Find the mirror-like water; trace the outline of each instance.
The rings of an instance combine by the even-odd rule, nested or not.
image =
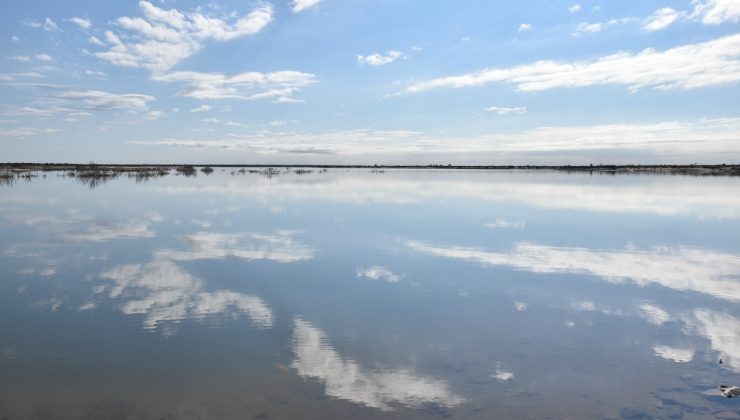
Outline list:
[[[719,384],[740,385],[740,178],[640,175],[613,176],[548,172],[314,170],[232,174],[219,168],[213,174],[190,177],[172,175],[143,182],[121,177],[94,187],[54,174],[0,186],[0,417],[15,418],[439,418],[584,418],[609,417],[738,418],[740,401],[720,396]]]

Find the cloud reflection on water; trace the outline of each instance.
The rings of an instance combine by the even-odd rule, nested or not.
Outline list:
[[[491,266],[506,266],[538,273],[578,273],[594,275],[612,283],[620,283],[628,279],[641,286],[654,284],[680,291],[692,291],[707,294],[717,298],[736,302],[740,300],[740,257],[736,255],[694,248],[677,248],[655,247],[644,250],[630,248],[622,250],[594,250],[586,248],[566,247],[557,247],[525,242],[517,243],[512,250],[503,252],[486,251],[479,248],[453,246],[449,247],[435,246],[418,241],[407,241],[407,246],[415,251],[431,255],[474,262]]]
[[[259,327],[268,328],[273,324],[273,312],[260,298],[228,290],[220,290],[213,292],[206,292],[202,282],[171,261],[156,259],[150,263],[120,265],[102,273],[101,278],[113,281],[113,285],[107,288],[99,289],[100,293],[107,291],[108,297],[124,301],[120,311],[126,314],[145,314],[144,328],[153,329],[165,322],[178,322],[186,319],[201,318],[211,315],[243,312]]]
[[[462,403],[463,399],[452,394],[445,381],[415,374],[408,369],[376,371],[364,370],[357,362],[344,358],[326,342],[325,334],[308,322],[295,318],[293,333],[293,350],[296,357],[291,366],[302,376],[318,379],[324,384],[326,395],[389,411],[396,405],[415,407],[430,403],[446,406],[453,406]]]

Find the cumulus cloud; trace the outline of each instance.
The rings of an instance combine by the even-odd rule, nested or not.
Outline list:
[[[489,112],[494,112],[498,115],[506,115],[511,113],[518,114],[523,114],[527,112],[527,108],[522,106],[523,107],[503,107],[491,106],[484,109]]]
[[[591,32],[589,33],[599,32],[604,28],[604,24],[602,23],[593,23],[581,22],[583,23],[579,23],[576,29],[579,32]]]
[[[514,84],[519,91],[534,92],[557,88],[571,88],[613,84],[626,85],[633,91],[646,87],[661,89],[690,89],[731,83],[740,80],[740,33],[705,42],[676,47],[661,51],[649,48],[638,53],[620,52],[594,60],[571,62],[541,61],[516,67],[487,69],[472,73],[434,79],[409,86],[405,91],[411,93],[440,88],[457,88],[481,86],[497,82]]]
[[[292,9],[294,13],[298,13],[304,10],[314,6],[318,4],[322,0],[293,0],[292,7]]]
[[[177,323],[187,319],[202,319],[220,314],[226,315],[240,313],[246,314],[254,324],[262,328],[270,328],[273,323],[273,312],[260,298],[228,290],[205,291],[203,282],[170,261],[164,260],[155,260],[146,264],[133,264],[117,266],[100,274],[100,278],[114,282],[111,286],[95,289],[100,293],[106,293],[108,297],[122,301],[120,309],[124,314],[145,314],[144,329],[154,329],[166,323]]]
[[[391,63],[396,60],[405,56],[402,52],[394,50],[390,50],[384,55],[377,53],[366,55],[357,55],[357,62],[360,64],[365,64],[377,67]]]
[[[387,411],[392,410],[393,406],[398,405],[409,407],[417,407],[430,403],[445,406],[455,406],[465,401],[451,392],[445,381],[417,374],[408,369],[386,370],[379,371],[363,368],[356,362],[339,354],[327,341],[324,333],[308,322],[296,318],[293,328],[293,341],[292,345],[295,358],[291,365],[303,377],[315,378],[323,383],[328,396],[346,400]]]
[[[714,25],[720,24],[726,22],[736,22],[740,21],[740,2],[733,0],[693,0],[694,8],[691,17],[700,19],[703,24]]]
[[[557,247],[525,242],[517,243],[512,251],[504,252],[486,251],[478,248],[454,246],[450,247],[436,246],[417,241],[408,241],[407,246],[415,251],[431,255],[474,262],[489,266],[506,266],[538,273],[554,273],[563,272],[593,275],[611,283],[617,284],[630,280],[640,286],[657,285],[679,291],[688,291],[706,294],[722,300],[740,303],[740,292],[736,288],[740,269],[740,255],[730,254],[694,248],[674,248],[656,247],[645,250],[634,249],[614,250],[594,250],[586,248],[566,247]]]
[[[37,60],[47,62],[53,61],[53,57],[48,54],[43,53],[41,54],[36,54],[35,57]]]
[[[280,231],[273,235],[269,235],[254,233],[243,233],[231,234],[211,232],[201,232],[185,236],[183,239],[189,250],[172,250],[166,249],[158,251],[156,255],[173,260],[221,259],[230,257],[248,260],[268,260],[283,263],[289,263],[312,259],[315,253],[313,249],[296,241],[294,237],[297,232],[289,231]]]
[[[139,1],[139,7],[143,17],[120,17],[115,22],[119,28],[118,32],[106,31],[105,36],[110,47],[108,51],[94,53],[96,56],[118,66],[144,68],[156,73],[164,72],[175,66],[181,61],[199,51],[204,42],[211,40],[223,42],[237,38],[256,34],[273,20],[273,8],[268,4],[262,4],[250,13],[235,20],[205,15],[199,12],[182,12],[176,9],[163,10],[146,1]]]
[[[389,283],[396,283],[400,281],[400,276],[394,273],[386,267],[380,266],[372,266],[365,268],[358,268],[356,274],[357,278],[366,278],[372,280],[383,280]]]
[[[179,93],[181,96],[204,100],[234,99],[247,100],[271,99],[277,102],[285,102],[296,101],[291,96],[305,87],[316,83],[316,79],[313,74],[294,71],[279,71],[269,73],[247,72],[231,75],[226,75],[219,73],[177,72],[155,76],[154,79],[160,81],[181,83],[183,86]]]
[[[100,46],[104,46],[105,44],[105,43],[95,36],[90,36],[88,40],[89,43],[95,45]]]
[[[648,18],[643,28],[648,31],[655,31],[662,30],[668,27],[679,19],[680,13],[675,10],[671,8],[662,8],[655,11],[653,15]]]
[[[574,4],[568,9],[570,13],[576,13],[580,11],[581,10],[581,6],[578,4]]]
[[[66,20],[68,21],[75,24],[81,28],[83,29],[87,29],[91,28],[92,24],[92,21],[86,18],[74,17],[70,18]]]
[[[521,23],[518,28],[518,32],[522,32],[530,30],[533,28],[532,24],[528,23]]]

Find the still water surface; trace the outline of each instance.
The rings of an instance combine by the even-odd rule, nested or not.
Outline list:
[[[54,174],[0,187],[0,418],[466,418],[739,418],[740,401],[721,397],[718,384],[740,385],[740,178],[638,175],[598,175],[545,172],[329,170],[325,171],[233,174],[219,169],[214,174],[189,177],[172,175],[142,183],[120,177],[96,188]]]

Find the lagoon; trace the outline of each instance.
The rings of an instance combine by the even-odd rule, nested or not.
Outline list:
[[[737,418],[740,405],[718,393],[719,384],[740,386],[740,177],[471,170],[365,168],[238,170],[217,167],[213,173],[177,174],[151,178],[117,177],[98,182],[66,176],[64,172],[38,172],[0,187],[0,417],[13,418],[573,418]]]

